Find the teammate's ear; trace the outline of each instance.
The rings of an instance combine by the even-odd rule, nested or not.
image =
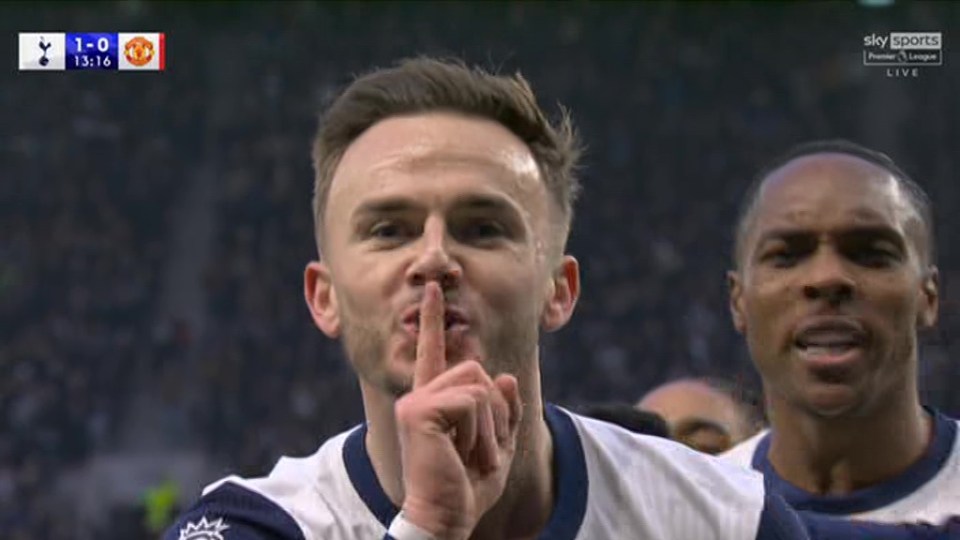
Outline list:
[[[926,273],[921,285],[921,304],[918,310],[917,323],[919,328],[929,328],[935,325],[938,319],[939,301],[939,273],[938,268],[934,265],[930,265],[927,269]]]
[[[550,332],[563,327],[571,317],[580,293],[579,268],[578,262],[573,256],[564,255],[560,263],[556,268],[552,277],[548,284],[546,303],[541,314],[541,326],[545,331]]]
[[[743,334],[746,330],[746,319],[744,314],[744,310],[742,294],[742,277],[737,270],[729,270],[726,275],[728,288],[729,300],[729,307],[734,327],[739,333]]]
[[[307,264],[304,275],[304,297],[316,326],[326,335],[331,338],[338,338],[341,328],[338,304],[335,291],[331,282],[329,269],[323,262],[314,261]]]

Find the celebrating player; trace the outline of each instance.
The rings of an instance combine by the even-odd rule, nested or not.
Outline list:
[[[731,450],[725,457],[763,472],[771,487],[796,508],[877,521],[922,521],[937,523],[960,511],[960,441],[957,436],[957,422],[921,405],[918,393],[918,331],[936,323],[939,295],[930,203],[923,190],[886,156],[846,141],[828,141],[802,145],[774,162],[759,177],[746,200],[736,233],[735,270],[730,272],[730,303],[736,328],[744,335],[763,381],[772,427]]]
[[[577,183],[573,174],[578,146],[568,119],[550,124],[523,78],[496,76],[452,62],[419,58],[357,79],[325,113],[314,150],[316,236],[321,258],[305,270],[304,293],[315,323],[328,336],[341,339],[360,383],[366,423],[327,441],[310,458],[282,459],[268,477],[256,479],[227,478],[208,487],[201,498],[168,533],[168,538],[357,540],[362,539],[602,539],[630,537],[659,540],[801,539],[808,536],[797,515],[778,497],[765,494],[761,475],[711,458],[668,440],[638,435],[611,424],[578,416],[542,401],[537,340],[540,332],[557,330],[569,320],[579,295],[578,262],[564,253]]]

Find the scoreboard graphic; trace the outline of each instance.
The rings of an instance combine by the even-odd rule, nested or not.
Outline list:
[[[31,32],[19,34],[19,70],[24,71],[70,71],[79,70],[120,71],[163,71],[165,67],[165,33],[105,33],[91,32],[81,33]]]

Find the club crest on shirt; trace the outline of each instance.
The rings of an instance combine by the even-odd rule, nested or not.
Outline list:
[[[223,524],[223,518],[208,521],[204,515],[199,522],[188,522],[186,526],[180,529],[179,540],[224,540],[224,536],[220,534],[230,526]]]

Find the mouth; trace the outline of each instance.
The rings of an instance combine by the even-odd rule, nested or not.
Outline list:
[[[469,321],[464,312],[458,308],[454,307],[446,307],[444,313],[444,331],[448,332],[465,331],[469,326]],[[420,309],[416,308],[407,311],[401,320],[404,328],[410,333],[415,335],[419,333],[420,327]]]
[[[816,321],[802,326],[794,337],[793,347],[804,361],[812,367],[821,369],[848,366],[862,356],[862,352],[867,342],[867,335],[863,328],[855,322],[845,319]]]
[[[838,340],[836,341],[799,341],[795,343],[795,346],[801,353],[812,356],[835,356],[844,354],[860,347],[858,342],[850,340]]]

